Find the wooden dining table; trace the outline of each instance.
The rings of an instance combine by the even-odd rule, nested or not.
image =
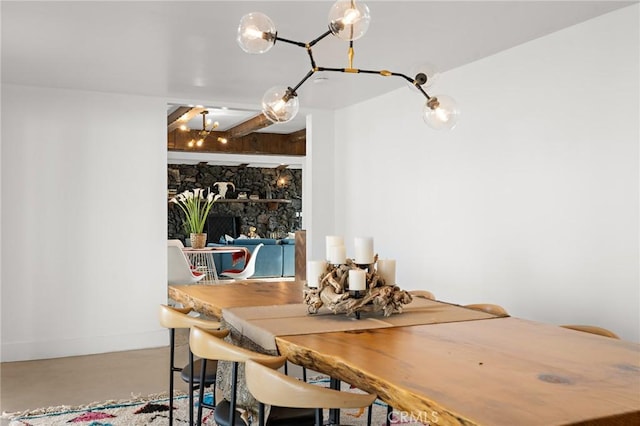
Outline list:
[[[352,329],[318,332],[282,327],[282,323],[314,320],[307,313],[295,311],[302,300],[302,284],[295,282],[241,282],[214,286],[170,286],[171,298],[210,315],[225,316],[237,322],[239,316],[243,329],[271,333],[276,349],[292,362],[327,374],[375,394],[394,407],[400,419],[437,425],[640,425],[640,344],[603,337],[519,318],[465,315],[466,308],[443,302],[426,302],[417,309],[426,324],[387,325],[384,318],[370,318],[371,328],[358,324]],[[283,316],[281,326],[274,326],[279,316]]]

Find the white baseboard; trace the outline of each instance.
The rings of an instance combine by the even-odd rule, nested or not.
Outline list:
[[[168,345],[168,331],[163,328],[153,331],[127,334],[68,339],[59,339],[42,341],[20,342],[2,342],[0,349],[0,362],[6,362],[23,361],[45,359],[123,351],[159,347]]]

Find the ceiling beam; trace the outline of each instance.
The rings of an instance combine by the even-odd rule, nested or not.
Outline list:
[[[257,115],[227,130],[227,132],[229,139],[238,138],[245,136],[251,133],[269,126],[273,124],[263,113]]]
[[[171,125],[172,123],[176,121],[186,113],[190,111],[193,107],[183,106],[179,106],[176,110],[169,114],[167,118],[167,125]]]
[[[187,107],[181,106],[168,116],[168,133],[179,128],[181,124],[187,123],[189,121],[205,110],[205,108]]]

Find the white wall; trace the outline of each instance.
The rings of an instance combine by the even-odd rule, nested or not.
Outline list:
[[[2,361],[24,360],[166,345],[166,331],[161,329],[157,320],[157,305],[166,301],[166,101],[158,98],[2,85],[2,313]]]
[[[335,113],[331,111],[313,110],[307,117],[307,140],[305,163],[303,174],[303,227],[306,231],[307,260],[320,259],[325,259],[325,236],[336,234],[335,197],[336,186],[334,162],[334,119]]]
[[[398,282],[403,288],[432,290],[439,299],[458,303],[491,302],[503,305],[512,315],[554,323],[585,323],[608,327],[627,339],[640,342],[639,219],[639,5],[634,5],[443,74],[434,93],[446,93],[457,99],[464,112],[455,131],[444,134],[427,128],[419,117],[423,96],[405,88],[336,113],[336,146],[343,150],[336,158],[336,169],[344,188],[338,199],[338,229],[349,237],[360,235],[375,237],[376,252],[398,260]]]

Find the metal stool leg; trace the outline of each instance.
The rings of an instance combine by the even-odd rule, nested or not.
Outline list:
[[[329,424],[335,425],[339,425],[340,423],[340,409],[330,409],[329,412]],[[341,384],[340,380],[334,378],[330,378],[330,388],[336,390],[340,390],[340,384]]]

